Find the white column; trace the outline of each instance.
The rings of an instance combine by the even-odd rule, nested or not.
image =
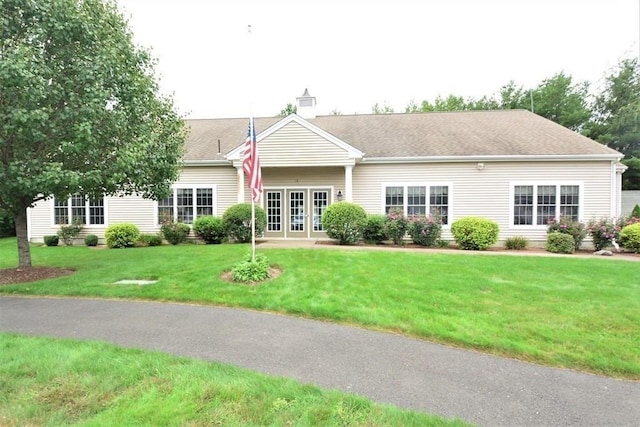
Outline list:
[[[346,165],[345,168],[345,201],[352,202],[353,200],[352,176],[353,165]]]
[[[238,184],[237,191],[238,196],[237,201],[239,203],[243,203],[244,201],[244,192],[245,186],[244,175],[244,171],[241,163],[240,167],[236,167],[237,171],[237,186]]]

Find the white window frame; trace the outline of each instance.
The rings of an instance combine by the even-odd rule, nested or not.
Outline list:
[[[177,193],[178,189],[192,189],[193,205],[193,216],[192,223],[187,225],[192,226],[198,217],[197,192],[198,189],[212,189],[212,215],[217,216],[217,184],[174,184],[171,189],[173,196],[173,220],[177,221],[178,206]],[[158,215],[158,201],[154,201],[154,222],[158,227],[160,224],[160,219]]]
[[[408,187],[426,187],[426,212],[430,214],[431,210],[430,199],[431,187],[435,187],[439,186],[448,188],[448,203],[447,224],[442,224],[443,228],[449,228],[453,220],[453,184],[450,182],[442,182],[438,181],[430,182],[408,182],[404,181],[400,182],[385,182],[381,184],[381,202],[380,213],[384,215],[386,206],[386,187],[403,187],[403,212],[406,214],[408,210]]]
[[[85,221],[82,225],[84,229],[102,229],[107,227],[108,223],[108,198],[104,196],[102,197],[104,213],[104,224],[90,224],[86,222],[90,219],[90,198],[85,196]],[[72,211],[73,207],[71,202],[72,194],[67,200],[67,214],[68,220],[67,224],[56,224],[56,198],[52,196],[51,203],[51,223],[52,227],[60,227],[66,225],[71,225],[73,220]]]
[[[513,181],[509,183],[510,187],[509,198],[509,228],[518,229],[545,229],[549,226],[546,224],[537,224],[538,190],[538,186],[556,186],[556,220],[559,219],[560,212],[561,186],[577,186],[579,190],[578,221],[584,221],[584,183],[581,181],[555,181]],[[514,206],[515,186],[533,186],[533,211],[532,224],[514,224]]]

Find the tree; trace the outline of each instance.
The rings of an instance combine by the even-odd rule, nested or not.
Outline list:
[[[622,163],[629,168],[623,173],[622,178],[623,179],[622,186],[623,190],[640,190],[640,158],[635,158],[623,159]]]
[[[297,108],[294,104],[289,103],[280,111],[279,116],[284,117],[288,116],[291,114],[296,114],[297,112]]]
[[[531,94],[534,112],[539,115],[555,122],[575,131],[580,131],[590,119],[592,114],[587,102],[588,88],[588,84],[584,83],[572,84],[572,76],[567,76],[562,72],[544,80]]]
[[[0,35],[0,207],[14,215],[18,243],[19,267],[31,267],[31,257],[27,236],[26,209],[38,201],[53,197],[68,198],[72,193],[96,198],[105,195],[139,194],[147,198],[163,198],[178,175],[185,136],[184,123],[175,111],[172,99],[160,95],[153,73],[155,64],[148,52],[134,45],[131,33],[113,1],[89,0],[3,0]]]
[[[387,101],[386,100],[382,106],[378,105],[380,104],[376,102],[372,108],[372,113],[375,114],[390,114],[394,113],[394,108],[389,105]]]

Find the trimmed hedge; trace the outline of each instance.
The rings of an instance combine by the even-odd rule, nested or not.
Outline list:
[[[93,247],[97,246],[99,240],[98,236],[92,234],[88,234],[90,235],[85,236],[84,241],[85,245],[88,246]]]
[[[387,239],[385,228],[386,216],[381,214],[369,214],[367,216],[362,229],[362,235],[363,239],[366,243],[373,244],[378,244]]]
[[[45,245],[49,247],[56,246],[58,246],[59,241],[59,237],[56,235],[45,235],[43,240],[44,240]]]
[[[575,253],[575,241],[573,236],[569,234],[558,232],[553,232],[548,234],[545,246],[546,251],[555,253],[570,254]]]
[[[231,239],[239,243],[246,243],[251,242],[252,238],[251,231],[251,203],[240,203],[227,208],[223,214],[222,218],[225,235]],[[265,230],[267,220],[265,211],[261,207],[256,205],[255,208],[255,236],[261,236]]]
[[[336,202],[327,207],[322,216],[322,225],[329,238],[338,240],[339,245],[355,245],[361,238],[363,229],[367,219],[367,215],[364,209],[359,205],[349,202]]]
[[[105,238],[108,248],[123,248],[134,247],[140,236],[140,232],[138,228],[135,224],[127,223],[122,223],[118,224],[113,224],[108,227],[105,232]]]
[[[224,240],[225,235],[223,222],[221,218],[212,216],[203,216],[197,218],[193,225],[193,230],[195,235],[203,240],[207,244],[219,244]]]
[[[635,253],[640,253],[640,223],[637,223],[625,226],[620,232],[620,242],[624,248]]]
[[[498,241],[499,233],[499,227],[497,223],[486,218],[480,217],[463,217],[453,222],[451,226],[451,231],[457,244],[463,249],[468,250],[483,250],[493,245]]]

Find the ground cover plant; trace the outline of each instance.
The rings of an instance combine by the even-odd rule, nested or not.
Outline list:
[[[466,425],[457,420],[448,420],[372,402],[363,398],[335,391],[326,391],[314,386],[301,384],[293,380],[271,377],[231,366],[172,356],[161,353],[119,348],[111,344],[0,334],[0,422],[4,425],[202,425],[348,425],[395,426]]]
[[[0,286],[0,294],[63,295],[189,302],[241,307],[322,319],[400,333],[421,338],[553,366],[567,367],[617,377],[640,379],[640,354],[637,350],[640,337],[639,263],[618,258],[584,258],[559,255],[542,257],[498,255],[482,253],[438,253],[426,249],[416,253],[398,249],[391,251],[328,249],[259,249],[283,274],[258,286],[245,286],[223,280],[220,275],[245,258],[249,245],[167,246],[118,250],[93,250],[83,246],[33,247],[35,265],[77,270],[73,275],[34,283]],[[0,269],[15,266],[15,238],[0,239]],[[114,285],[120,279],[158,279],[158,284],[152,286]]]

